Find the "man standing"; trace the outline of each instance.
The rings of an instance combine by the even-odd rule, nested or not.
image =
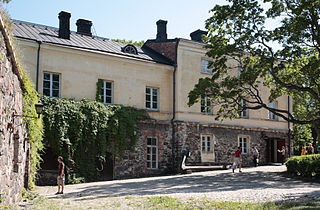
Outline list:
[[[58,188],[58,192],[55,194],[63,194],[65,179],[64,169],[65,165],[63,162],[63,159],[60,155],[58,158],[59,165],[58,166],[58,175],[57,180]]]
[[[239,146],[238,149],[235,151],[234,156],[234,161],[232,167],[232,172],[234,173],[235,168],[238,166],[239,170],[239,172],[243,172],[241,170],[241,151]]]

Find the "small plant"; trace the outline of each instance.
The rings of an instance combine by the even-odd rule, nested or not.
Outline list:
[[[68,177],[67,183],[70,184],[76,184],[85,183],[85,178],[83,177],[78,177],[74,172],[72,175],[71,173]]]
[[[22,196],[24,198],[28,199],[29,200],[33,200],[38,197],[39,197],[39,194],[35,192],[28,191],[25,189],[23,189]]]

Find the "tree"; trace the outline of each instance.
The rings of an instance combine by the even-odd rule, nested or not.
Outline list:
[[[212,103],[219,105],[218,118],[232,118],[237,117],[238,113],[246,109],[256,110],[261,109],[266,109],[288,121],[299,124],[309,124],[314,126],[319,134],[320,110],[320,60],[319,56],[320,50],[320,1],[308,0],[266,0],[262,2],[257,0],[228,0],[229,4],[225,5],[217,5],[210,11],[214,14],[205,22],[209,33],[204,39],[206,43],[207,55],[213,59],[209,66],[213,71],[212,77],[201,79],[189,93],[189,107],[197,102],[202,95],[206,94],[211,96]],[[303,102],[299,113],[290,113],[286,110],[271,107],[267,104],[277,98],[286,95],[293,96],[295,100]],[[267,87],[271,90],[267,101],[263,100],[261,94],[261,86]],[[278,24],[272,29],[266,28],[266,23],[270,20]],[[240,76],[230,74],[237,66],[242,70]],[[275,43],[279,43],[280,47],[275,47]],[[231,60],[235,65],[230,65]]]
[[[142,47],[142,46],[144,43],[144,41],[135,41],[131,40],[119,39],[112,39],[112,41],[123,43],[125,44],[129,44],[137,46]]]

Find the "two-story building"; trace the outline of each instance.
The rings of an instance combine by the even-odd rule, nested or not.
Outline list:
[[[200,37],[206,32],[199,30],[191,33],[191,40],[179,38],[168,39],[166,29],[167,21],[159,20],[157,24],[157,30],[156,39],[147,40],[142,47],[134,46],[112,41],[106,38],[93,36],[91,32],[92,21],[81,19],[77,21],[77,32],[70,31],[70,13],[62,11],[59,15],[59,28],[52,27],[20,21],[14,21],[15,29],[15,38],[21,50],[22,63],[34,82],[38,92],[51,97],[73,98],[77,100],[84,98],[95,99],[97,88],[96,84],[99,79],[103,79],[103,104],[121,104],[146,110],[150,116],[150,120],[139,123],[139,139],[134,152],[126,154],[123,160],[116,159],[111,166],[113,171],[113,178],[136,177],[164,173],[174,170],[179,170],[181,162],[183,150],[190,149],[191,153],[188,164],[202,164],[207,163],[216,165],[231,162],[232,154],[237,146],[241,147],[245,166],[251,163],[252,148],[256,145],[260,152],[260,161],[264,163],[280,161],[277,149],[284,145],[288,146],[288,129],[292,126],[265,110],[252,111],[248,110],[242,112],[238,118],[233,120],[215,121],[215,110],[205,96],[201,98],[201,103],[188,107],[188,94],[201,77],[208,77],[211,73],[207,66],[210,59],[206,55],[206,51]],[[287,97],[281,97],[269,105],[285,109],[289,109]],[[264,96],[264,100],[268,100],[268,88],[260,87]],[[235,75],[239,72],[235,67]]]

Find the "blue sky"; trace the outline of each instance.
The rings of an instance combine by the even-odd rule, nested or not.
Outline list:
[[[224,0],[138,0],[50,0],[11,0],[10,3],[4,6],[8,11],[11,18],[50,26],[58,27],[58,13],[63,10],[71,12],[71,30],[75,31],[76,27],[75,23],[77,19],[82,18],[92,20],[96,35],[114,39],[118,38],[122,39],[139,41],[156,38],[156,21],[162,19],[168,21],[167,28],[168,38],[190,38],[189,34],[198,29],[204,29],[205,20],[210,16],[209,10],[213,8],[215,4],[223,4]]]

